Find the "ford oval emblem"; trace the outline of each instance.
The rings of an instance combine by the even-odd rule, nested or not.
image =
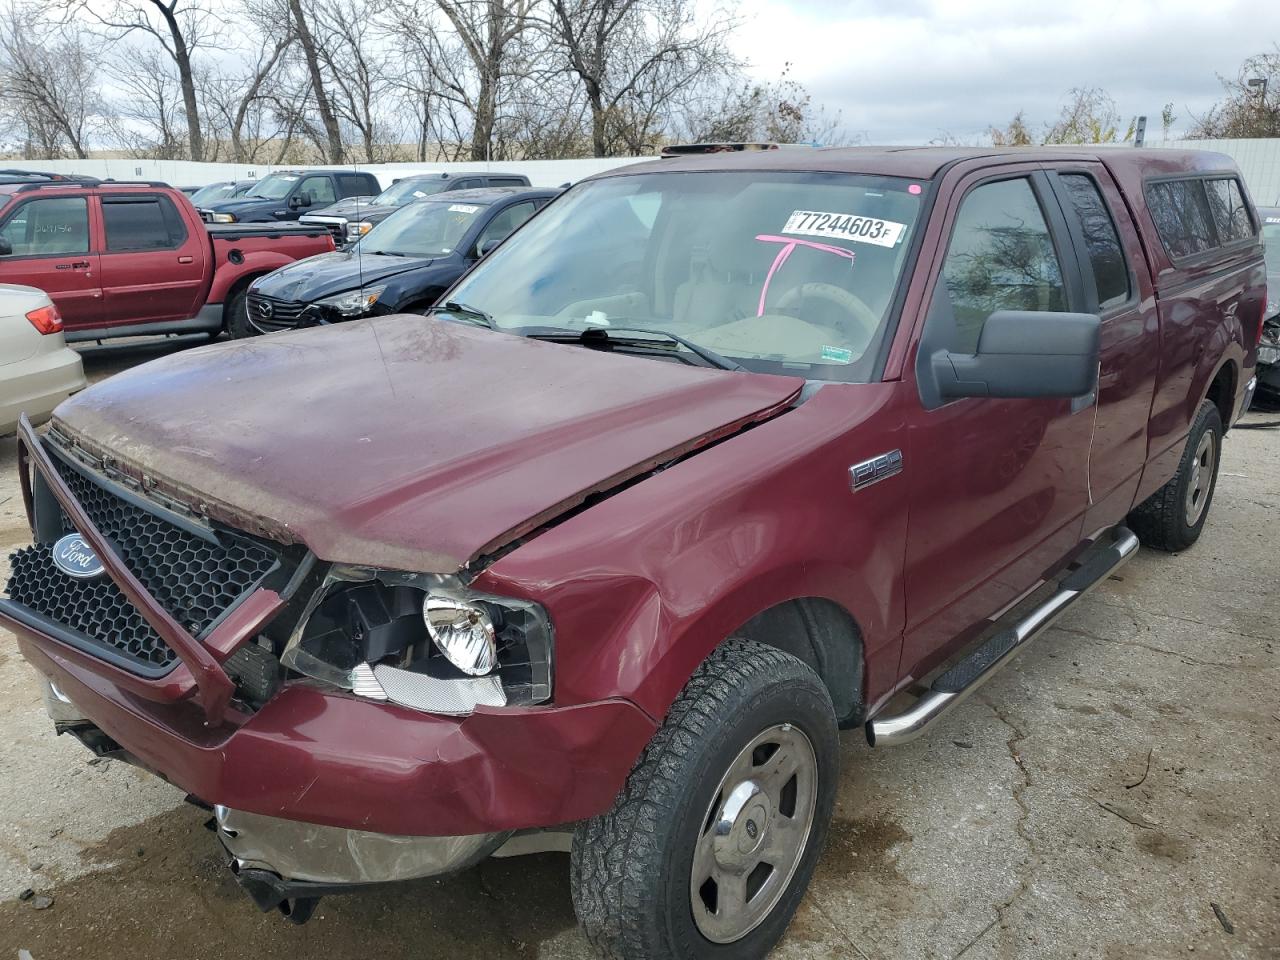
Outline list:
[[[52,558],[55,565],[66,574],[77,579],[91,579],[104,574],[104,566],[95,552],[78,533],[71,533],[58,540],[52,548]]]

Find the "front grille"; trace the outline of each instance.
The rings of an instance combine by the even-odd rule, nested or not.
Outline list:
[[[232,534],[218,533],[212,542],[109,490],[55,457],[56,467],[91,520],[114,547],[126,566],[168,613],[197,637],[203,636],[233,604],[255,587],[276,563],[276,557],[262,545]],[[152,673],[171,667],[177,657],[107,575],[86,581],[70,577],[53,565],[51,544],[41,542],[12,554],[12,573],[7,589],[11,599],[107,648],[130,665]],[[67,533],[75,530],[64,515],[63,526]]]
[[[305,302],[284,300],[269,297],[256,293],[249,293],[247,309],[250,321],[256,327],[265,332],[292,329],[300,325],[304,312],[309,305]]]

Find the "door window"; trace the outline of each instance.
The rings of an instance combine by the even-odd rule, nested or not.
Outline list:
[[[162,249],[175,249],[185,242],[187,233],[180,216],[169,198],[158,196],[132,196],[128,197],[103,197],[102,206],[107,252],[140,251]]]
[[[950,349],[956,352],[976,352],[979,336],[988,315],[999,310],[1040,311],[1065,311],[1066,295],[1061,266],[1046,220],[1029,181],[1024,178],[983,184],[970,192],[963,200],[956,219],[943,271],[943,280],[951,302],[957,331]]]
[[[481,249],[490,241],[500,241],[505,238],[531,217],[536,210],[535,204],[531,201],[512,205],[497,215],[483,231],[477,241],[477,249]]]
[[[50,197],[30,201],[16,209],[0,230],[0,234],[10,243],[14,256],[48,256],[87,253],[89,249],[87,201],[84,197]]]
[[[1095,181],[1087,174],[1063,174],[1060,178],[1080,222],[1097,289],[1097,298],[1101,309],[1128,301],[1130,292],[1129,271],[1114,222]]]
[[[305,179],[299,189],[299,194],[308,196],[313,207],[326,206],[336,202],[336,197],[332,180],[326,176],[313,176]]]

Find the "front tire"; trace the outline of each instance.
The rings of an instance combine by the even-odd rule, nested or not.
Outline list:
[[[1170,480],[1130,514],[1129,525],[1143,545],[1166,551],[1178,551],[1188,548],[1198,540],[1209,513],[1218,475],[1224,431],[1220,413],[1212,401],[1207,400],[1202,402],[1188,437],[1187,444],[1177,472]]]
[[[826,687],[809,666],[785,652],[753,641],[729,640],[697,669],[633,769],[611,811],[580,824],[575,832],[571,858],[571,887],[576,914],[589,940],[600,953],[615,960],[672,960],[764,957],[782,935],[799,904],[819,858],[830,819],[838,779],[838,746],[835,713]]]

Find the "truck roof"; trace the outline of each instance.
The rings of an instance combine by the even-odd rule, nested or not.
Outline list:
[[[1227,156],[1206,151],[1117,147],[1044,146],[1040,147],[870,146],[792,150],[738,151],[671,157],[630,165],[601,173],[590,179],[660,172],[711,170],[780,170],[869,174],[925,179],[933,179],[943,168],[957,162],[978,159],[1021,161],[1095,160],[1112,169],[1142,176],[1157,176],[1188,172],[1236,169],[1233,161]]]

